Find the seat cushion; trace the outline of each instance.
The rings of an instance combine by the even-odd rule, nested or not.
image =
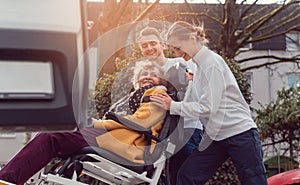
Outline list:
[[[102,157],[109,160],[114,162],[126,168],[136,172],[139,173],[141,173],[147,170],[149,170],[149,166],[142,164],[135,163],[128,160],[114,153],[99,147],[92,146],[88,146],[83,148],[78,152],[78,155],[82,155],[91,153],[93,154],[97,154]],[[84,160],[89,160],[91,159],[87,159],[81,158]]]

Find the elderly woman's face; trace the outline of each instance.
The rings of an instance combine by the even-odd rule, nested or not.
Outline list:
[[[160,83],[160,79],[158,70],[154,70],[156,69],[152,70],[142,70],[139,75],[138,81],[139,85],[139,87],[143,87],[151,84],[155,85],[159,85]]]

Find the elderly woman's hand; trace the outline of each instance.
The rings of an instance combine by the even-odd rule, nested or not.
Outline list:
[[[92,123],[92,127],[96,126],[95,125],[95,123],[99,122],[100,120],[93,118],[91,118]]]
[[[151,96],[150,99],[152,103],[166,110],[170,110],[170,106],[172,101],[173,101],[171,97],[167,94],[155,94]]]

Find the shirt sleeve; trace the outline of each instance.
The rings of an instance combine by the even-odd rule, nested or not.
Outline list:
[[[194,118],[208,118],[212,114],[216,113],[221,105],[221,101],[223,96],[223,92],[225,91],[225,82],[222,70],[211,64],[207,69],[200,71],[202,75],[198,76],[200,77],[194,80],[201,81],[192,89],[194,90],[193,94],[198,100],[191,102],[171,102],[170,110],[170,114],[181,115],[179,116]],[[195,85],[195,83],[192,84]]]

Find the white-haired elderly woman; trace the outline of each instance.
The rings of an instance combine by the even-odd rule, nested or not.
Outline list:
[[[94,128],[85,128],[74,132],[52,133],[39,133],[8,162],[0,172],[0,179],[6,181],[20,185],[25,183],[31,177],[51,161],[52,158],[59,157],[67,157],[77,152],[84,147],[89,146],[98,146],[111,151],[131,161],[144,164],[143,154],[146,143],[144,138],[138,133],[125,128],[124,126],[112,120],[99,120],[93,119],[93,124]],[[157,135],[162,126],[166,111],[150,102],[141,102],[143,97],[159,93],[166,93],[166,88],[160,85],[164,73],[160,67],[154,62],[144,61],[140,61],[136,63],[133,82],[136,90],[130,94],[128,101],[130,106],[130,110],[134,114],[123,116],[126,118],[146,128],[152,128],[153,134]]]

